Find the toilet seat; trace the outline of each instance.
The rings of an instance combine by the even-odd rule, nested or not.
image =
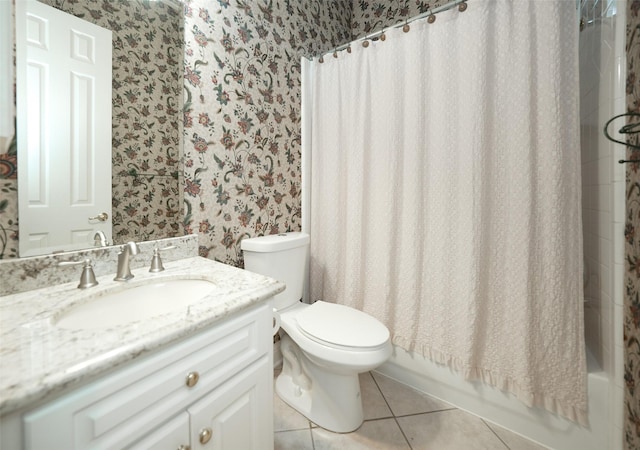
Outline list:
[[[297,327],[306,337],[322,344],[333,347],[357,350],[369,350],[387,345],[389,338],[389,331],[382,323],[368,314],[347,306],[322,301],[318,301],[305,308],[296,315]]]

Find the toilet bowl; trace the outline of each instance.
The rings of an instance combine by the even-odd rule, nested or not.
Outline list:
[[[351,432],[364,422],[358,374],[374,369],[388,359],[392,352],[388,330],[380,322],[361,312],[345,306],[319,301],[311,305],[301,303],[281,312],[281,326],[284,331],[281,342],[281,349],[283,356],[283,369],[276,381],[276,392],[283,400],[319,426],[335,432]],[[323,312],[337,314],[327,321]],[[346,319],[352,319],[348,327],[340,326],[348,324]],[[311,322],[305,324],[305,318]]]
[[[362,312],[346,306],[324,301],[318,301],[310,305],[301,301],[309,238],[305,233],[285,233],[242,240],[246,269],[272,277],[284,282],[287,286],[286,290],[274,298],[275,314],[279,315],[281,327],[281,342],[280,347],[283,357],[283,368],[276,381],[276,393],[287,403],[317,425],[335,432],[349,432],[358,428],[363,422],[363,413],[358,374],[376,368],[390,357],[392,350],[388,329],[376,319]]]

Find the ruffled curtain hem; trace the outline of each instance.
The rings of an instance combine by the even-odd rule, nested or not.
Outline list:
[[[418,343],[399,335],[394,335],[391,342],[409,352],[418,353],[437,364],[444,365],[463,375],[465,380],[479,380],[502,391],[506,391],[514,396],[528,407],[539,407],[565,418],[584,427],[588,427],[588,408],[568,404],[564,401],[536,392],[532,392],[510,377],[504,376],[494,370],[478,367],[471,367],[460,359],[451,355],[432,349],[426,345]]]

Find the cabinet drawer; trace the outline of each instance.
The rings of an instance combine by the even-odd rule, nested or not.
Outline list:
[[[271,309],[266,305],[260,305],[234,318],[228,319],[217,326],[132,363],[125,368],[83,387],[64,397],[25,415],[25,447],[29,449],[48,449],[55,443],[56,448],[122,448],[168,419],[269,351],[270,339]],[[190,388],[186,383],[187,374],[198,372],[198,381]]]
[[[167,422],[162,424],[158,429],[149,433],[139,441],[127,449],[131,450],[176,450],[182,447],[185,448],[189,445],[189,417],[188,413],[184,412]]]

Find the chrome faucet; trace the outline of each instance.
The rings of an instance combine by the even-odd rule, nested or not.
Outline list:
[[[106,247],[108,244],[105,234],[101,231],[97,231],[94,236],[94,246],[97,247]]]
[[[126,245],[121,246],[121,250],[118,254],[118,261],[116,277],[113,279],[116,281],[126,281],[134,277],[130,269],[130,261],[131,257],[138,254],[138,247],[136,243],[131,241],[124,244]]]

